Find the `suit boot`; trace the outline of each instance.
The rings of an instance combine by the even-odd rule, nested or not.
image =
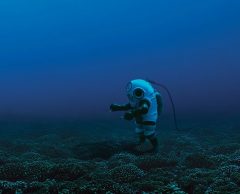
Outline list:
[[[146,139],[146,138],[144,134],[145,133],[140,133],[138,137],[139,139],[139,143],[138,144],[140,145],[144,143]]]

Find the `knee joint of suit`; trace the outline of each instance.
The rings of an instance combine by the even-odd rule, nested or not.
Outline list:
[[[146,138],[144,134],[145,133],[140,133],[138,134],[139,140],[140,142],[144,142]]]

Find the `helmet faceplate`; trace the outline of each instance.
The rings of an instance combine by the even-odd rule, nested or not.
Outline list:
[[[154,89],[150,83],[144,80],[140,79],[136,79],[129,82],[126,87],[127,92],[127,96],[128,96],[130,102],[135,103],[136,103],[145,98],[150,96],[154,93]]]

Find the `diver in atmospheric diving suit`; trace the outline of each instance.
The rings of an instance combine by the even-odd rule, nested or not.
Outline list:
[[[124,115],[124,119],[131,120],[135,119],[136,127],[136,132],[139,138],[139,145],[143,144],[147,138],[151,143],[153,147],[150,151],[157,152],[158,150],[158,141],[156,135],[156,125],[158,117],[161,114],[163,105],[162,100],[160,93],[155,90],[150,83],[142,79],[136,79],[129,82],[126,87],[128,98],[130,102],[124,105],[112,104],[110,106],[110,111],[126,111]]]

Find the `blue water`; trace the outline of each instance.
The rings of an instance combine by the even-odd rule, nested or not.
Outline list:
[[[103,3],[98,1],[21,1],[11,0],[0,2],[0,65],[1,115],[72,116],[90,117],[109,116],[107,108],[111,101],[126,101],[124,90],[125,85],[130,79],[139,78],[149,78],[165,84],[172,91],[178,111],[188,113],[225,113],[229,114],[239,112],[239,78],[240,24],[239,1],[203,1],[195,2],[189,1],[179,2],[174,0],[169,2],[155,1],[150,2],[142,1],[123,1],[119,2],[107,1]]]
[[[129,193],[144,192],[174,193],[174,188],[180,192],[191,193],[239,193],[240,183],[240,138],[239,134],[240,96],[240,35],[240,0],[166,1],[124,1],[77,1],[51,0],[31,1],[3,0],[0,3],[0,193],[59,193],[105,193],[109,191],[113,193]],[[172,108],[166,92],[161,88],[157,88],[163,95],[164,111],[159,120],[157,131],[161,151],[156,155],[138,154],[133,150],[136,140],[134,123],[121,120],[122,113],[109,113],[109,104],[116,102],[123,103],[127,102],[125,90],[126,83],[135,78],[150,79],[166,85],[171,92],[175,105],[179,131],[174,130]]]

